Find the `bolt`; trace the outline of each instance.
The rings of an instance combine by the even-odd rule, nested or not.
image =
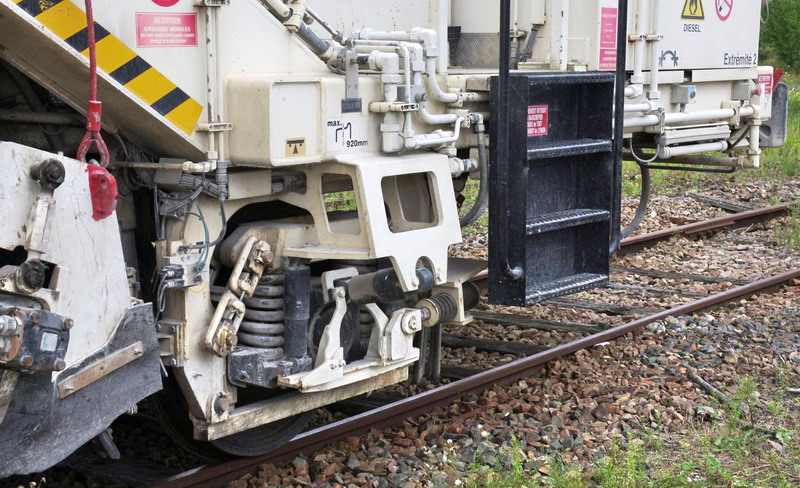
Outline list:
[[[177,330],[176,326],[172,325],[171,327],[170,325],[169,332],[172,334],[176,334]]]
[[[38,180],[43,187],[47,189],[54,190],[60,186],[65,180],[66,172],[62,163],[56,160],[52,159],[41,163],[33,177]]]
[[[249,375],[246,371],[240,371],[238,376],[240,380],[244,380],[242,381],[249,379],[250,376]]]
[[[260,259],[265,263],[271,263],[274,259],[274,254],[269,250],[264,250],[260,255]]]
[[[39,324],[42,320],[42,316],[40,312],[32,312],[29,317],[30,321],[35,324]]]
[[[229,347],[233,347],[237,345],[238,343],[238,339],[236,335],[231,332],[228,332],[225,338],[225,345]]]
[[[227,397],[223,396],[219,396],[214,402],[214,409],[216,413],[220,415],[228,412],[230,408],[230,403]]]
[[[34,359],[32,355],[27,354],[22,356],[19,360],[20,365],[24,368],[28,368],[32,367],[34,363]]]
[[[70,392],[74,391],[74,387],[70,385],[66,385],[64,389],[66,392]]]
[[[54,361],[54,367],[55,371],[64,371],[66,368],[66,364],[64,360],[59,360]]]
[[[143,350],[141,348],[137,347],[136,346],[133,350],[134,355],[136,356],[140,356],[143,354]]]
[[[169,365],[174,367],[175,366],[177,365],[177,360],[173,358],[169,360]]]
[[[14,335],[21,331],[23,326],[22,321],[15,316],[4,315],[0,317],[0,335]]]
[[[44,286],[46,278],[43,266],[39,261],[28,261],[19,266],[17,273],[18,282],[22,285],[23,291],[26,291],[30,293],[37,291]]]
[[[74,326],[74,322],[72,319],[66,318],[68,319],[64,319],[62,323],[64,329],[69,330],[71,330]]]

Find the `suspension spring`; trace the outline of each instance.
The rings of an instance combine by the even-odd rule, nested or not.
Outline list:
[[[261,356],[265,359],[276,359],[284,356],[284,333],[285,329],[284,318],[284,274],[264,274],[260,280],[253,297],[244,299],[246,309],[245,314],[237,335],[240,347],[249,347],[259,349],[264,352],[269,351],[268,357]],[[217,302],[225,291],[225,287],[212,287],[212,302]]]

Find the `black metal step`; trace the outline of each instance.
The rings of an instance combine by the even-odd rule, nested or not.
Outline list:
[[[556,230],[564,229],[581,225],[599,222],[608,221],[610,217],[610,212],[602,209],[575,209],[550,213],[534,217],[528,220],[526,228],[528,236]]]
[[[540,144],[527,148],[528,161],[533,160],[558,157],[573,156],[606,152],[611,152],[613,143],[609,140],[584,138],[579,139]]]
[[[527,293],[526,298],[527,305],[531,305],[537,303],[556,297],[588,290],[608,283],[609,278],[608,275],[588,273],[582,273],[570,276],[538,284]]]

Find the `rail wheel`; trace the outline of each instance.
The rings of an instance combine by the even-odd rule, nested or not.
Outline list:
[[[175,380],[171,378],[165,381],[164,389],[150,398],[151,405],[169,436],[182,448],[200,459],[208,461],[222,459],[233,456],[244,457],[256,456],[268,453],[282,446],[305,429],[313,417],[313,412],[307,412],[210,442],[196,441],[193,436],[193,426],[188,414],[188,407]],[[249,400],[253,401],[262,400],[266,398],[251,399],[243,398],[240,391],[240,405],[245,405]]]

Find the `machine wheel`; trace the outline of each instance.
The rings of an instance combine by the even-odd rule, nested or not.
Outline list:
[[[205,461],[214,461],[234,456],[247,457],[265,454],[278,448],[303,431],[312,419],[314,412],[307,412],[210,442],[196,441],[193,436],[193,426],[188,414],[188,407],[172,374],[165,382],[163,390],[150,397],[151,406],[167,433],[177,445],[193,455]]]
[[[271,452],[285,444],[305,429],[313,417],[313,412],[306,412],[297,415],[223,438],[211,441],[212,445],[217,449],[231,455],[245,457],[261,455]]]

